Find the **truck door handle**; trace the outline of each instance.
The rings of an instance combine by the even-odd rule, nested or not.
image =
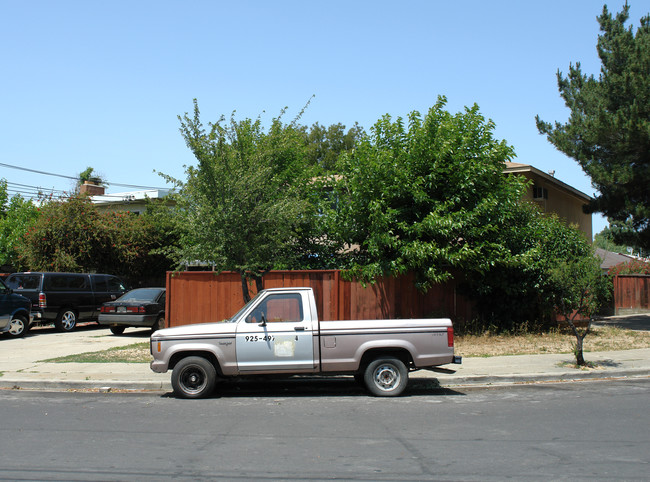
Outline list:
[[[305,331],[305,327],[303,326],[297,326],[293,328],[295,329],[293,330],[298,331]]]

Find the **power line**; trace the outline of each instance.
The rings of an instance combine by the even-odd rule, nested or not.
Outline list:
[[[16,166],[11,165],[3,163],[0,163],[0,166],[16,169],[24,171],[53,176],[70,179],[77,180],[78,180],[78,177],[74,177],[63,175],[45,172],[46,171],[40,171],[22,167]]]
[[[66,191],[52,188],[44,188],[40,186],[34,186],[6,181],[8,188],[15,188],[13,189],[21,188],[25,188],[29,190],[43,191],[52,192],[66,193]]]
[[[19,166],[16,166],[4,163],[0,163],[0,166],[19,170],[29,172],[45,175],[57,177],[79,181],[78,177],[59,174],[31,169]],[[136,185],[116,183],[105,181],[105,184],[114,186],[144,189],[168,189],[166,188],[156,187]]]

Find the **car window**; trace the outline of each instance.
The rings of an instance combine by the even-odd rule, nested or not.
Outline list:
[[[109,276],[106,281],[107,285],[107,291],[112,292],[118,291],[122,291],[122,292],[126,290],[126,288],[124,284],[118,277]]]
[[[30,274],[25,275],[21,274],[14,274],[8,278],[6,283],[8,287],[14,290],[35,290],[39,289],[40,275]]]
[[[77,275],[71,275],[68,280],[68,289],[73,290],[84,290],[89,288],[88,283],[88,277],[84,275],[75,276]]]
[[[95,291],[100,292],[104,292],[108,291],[107,282],[107,276],[97,275],[93,275],[95,276],[92,276],[95,289]]]
[[[262,321],[262,315],[266,322],[299,322],[303,321],[302,301],[299,294],[278,294],[268,296],[251,314],[246,317],[246,322],[253,323],[258,323]]]
[[[89,290],[88,276],[81,274],[56,274],[46,277],[44,284],[44,289],[54,291],[84,291]]]
[[[119,298],[117,301],[124,302],[152,302],[156,300],[160,293],[161,289],[149,288],[142,288],[130,291]]]

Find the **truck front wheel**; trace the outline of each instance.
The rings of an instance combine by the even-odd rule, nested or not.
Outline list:
[[[408,383],[408,372],[404,363],[396,357],[383,357],[373,360],[367,367],[364,374],[365,385],[373,395],[385,397],[400,395],[405,389]]]
[[[203,357],[195,356],[191,356],[183,359],[177,363],[173,370],[171,382],[175,395],[181,398],[188,398],[192,399],[203,398],[209,395],[213,392],[216,381],[216,370],[213,364]]]
[[[10,336],[15,337],[20,337],[24,336],[29,329],[29,323],[25,316],[19,315],[14,315],[11,319],[10,324],[10,328],[8,332]]]

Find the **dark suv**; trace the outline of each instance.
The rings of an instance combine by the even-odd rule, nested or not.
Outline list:
[[[108,301],[114,300],[127,291],[125,283],[118,277],[106,274],[62,273],[45,272],[25,272],[12,274],[4,281],[13,291],[30,299],[32,304],[32,313],[35,324],[49,324],[53,322],[59,331],[70,331],[74,329],[78,321],[92,320],[96,321],[102,304]]]

